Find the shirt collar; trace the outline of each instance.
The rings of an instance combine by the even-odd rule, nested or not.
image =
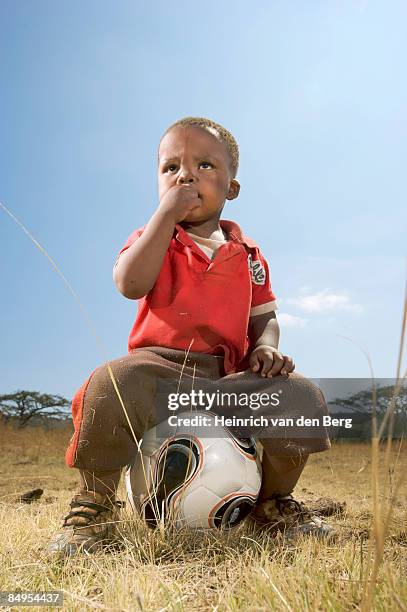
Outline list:
[[[221,228],[228,234],[230,240],[236,242],[243,244],[250,248],[254,248],[257,247],[256,243],[248,237],[244,236],[238,224],[234,222],[229,220],[225,220],[221,219],[220,224]],[[176,228],[177,232],[175,236],[179,241],[188,246],[194,245],[193,241],[180,224],[176,224],[175,229]]]

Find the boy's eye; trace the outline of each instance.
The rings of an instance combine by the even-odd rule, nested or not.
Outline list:
[[[177,171],[178,167],[176,164],[170,164],[165,168],[165,172],[169,172],[171,173]],[[203,161],[204,162],[200,162],[199,167],[205,169],[213,168],[213,164],[211,162]]]

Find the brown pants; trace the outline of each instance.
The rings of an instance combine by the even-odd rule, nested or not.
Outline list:
[[[124,409],[113,384],[106,364],[96,369],[75,395],[72,405],[73,419],[75,430],[66,452],[66,462],[68,466],[91,471],[105,471],[119,469],[131,463],[137,450],[137,443],[146,431],[165,419],[165,400],[170,392],[187,392],[203,383],[213,392],[245,394],[249,396],[260,393],[279,394],[280,402],[277,407],[256,409],[256,416],[265,415],[283,419],[292,418],[295,425],[284,428],[279,424],[271,425],[266,429],[255,429],[249,432],[260,440],[268,456],[288,456],[297,457],[328,449],[330,445],[325,428],[321,425],[310,428],[295,424],[302,415],[317,422],[327,413],[324,397],[318,387],[305,378],[295,373],[289,375],[264,378],[248,370],[224,376],[223,357],[197,353],[159,347],[149,347],[135,350],[129,354],[111,362],[110,366],[124,405]],[[221,413],[247,417],[253,410],[235,405]]]

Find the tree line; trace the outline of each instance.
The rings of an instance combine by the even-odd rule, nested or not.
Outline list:
[[[24,390],[20,390],[15,393],[0,395],[0,417],[3,423],[11,422],[16,423],[19,428],[23,428],[31,422],[35,421],[37,416],[43,419],[56,419],[61,420],[68,419],[70,415],[69,407],[71,402],[63,396],[43,393],[35,391]]]

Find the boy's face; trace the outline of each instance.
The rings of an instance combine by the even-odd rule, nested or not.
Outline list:
[[[159,146],[158,175],[159,198],[161,199],[171,187],[187,183],[195,187],[203,205],[188,214],[184,221],[200,223],[219,215],[226,199],[231,200],[237,197],[240,187],[238,181],[232,178],[230,157],[225,145],[203,128],[192,126],[177,126],[166,133]]]

